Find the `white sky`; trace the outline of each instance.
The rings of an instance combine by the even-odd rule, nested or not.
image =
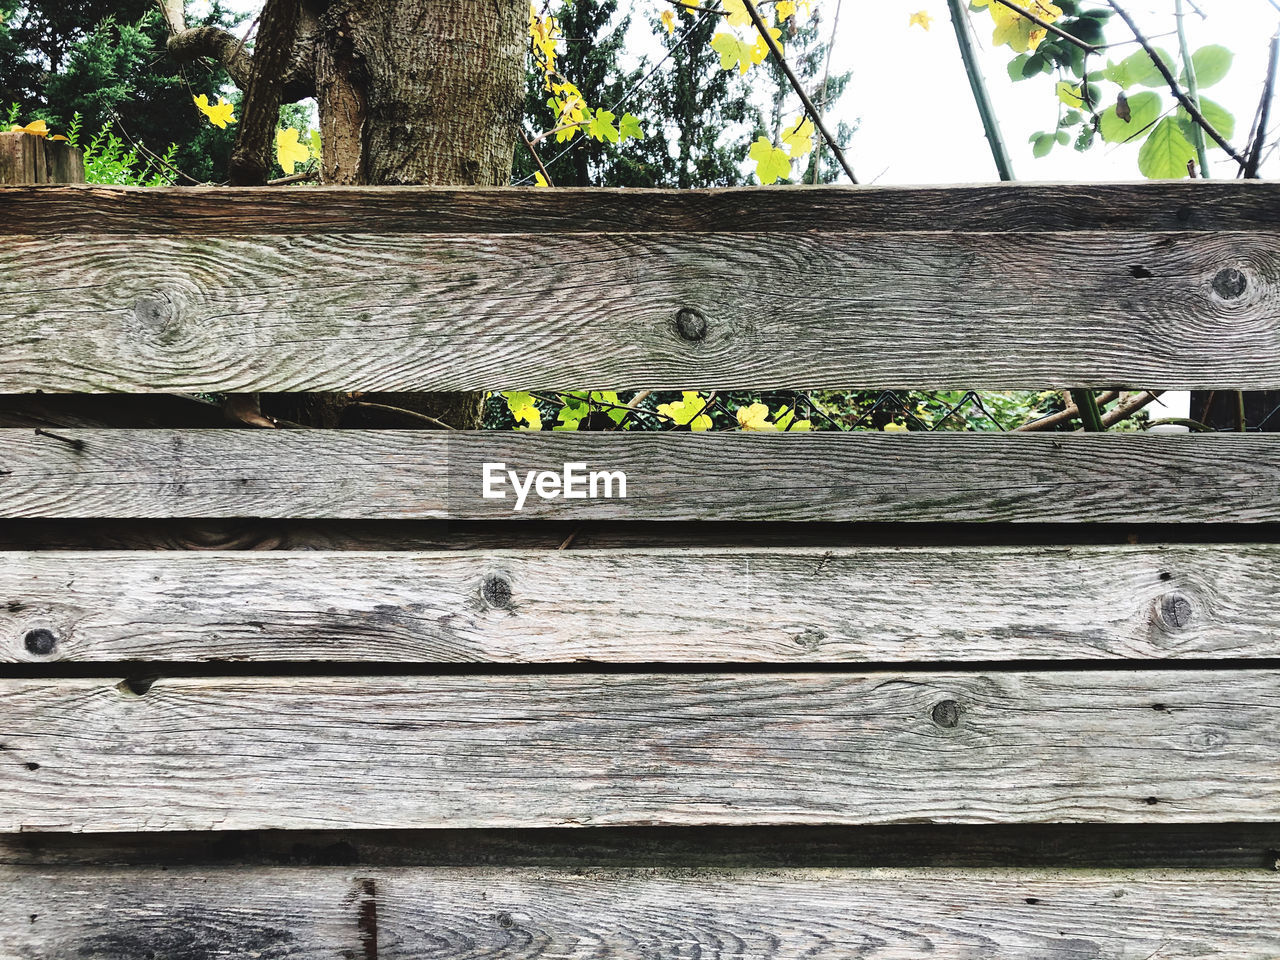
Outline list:
[[[961,63],[945,0],[813,0],[827,31],[841,3],[832,69],[854,71],[836,116],[861,123],[846,154],[861,182],[888,184],[985,182],[998,179]],[[1136,162],[1138,145],[1097,144],[1085,154],[1059,145],[1046,158],[1034,159],[1028,139],[1035,132],[1054,129],[1058,110],[1052,74],[1012,83],[1005,68],[1014,53],[1006,47],[992,49],[989,14],[972,13],[989,88],[1018,180],[1092,181],[1141,179]],[[1256,110],[1267,59],[1267,44],[1280,23],[1279,0],[1187,0],[1186,27],[1192,49],[1211,43],[1223,44],[1236,54],[1227,78],[1204,93],[1236,115],[1236,134],[1229,140],[1241,151]],[[1173,0],[1132,0],[1125,6],[1156,45],[1176,54],[1176,37],[1162,35],[1174,30]],[[1219,150],[1209,151],[1216,175],[1233,178],[1236,166]],[[935,17],[930,32],[908,24],[910,13],[923,9]],[[262,5],[254,0],[231,0],[229,6],[254,15]],[[1129,39],[1123,25],[1115,17],[1108,26],[1108,38]],[[1279,150],[1263,167],[1263,175],[1280,176]],[[622,6],[652,4],[655,10],[670,8],[663,0],[622,0]],[[1271,143],[1280,135],[1280,104],[1273,104]],[[636,36],[636,52],[653,53],[644,35]],[[1138,48],[1131,43],[1117,49],[1116,61]],[[645,33],[644,17],[636,16],[634,30]],[[1105,6],[1103,0],[1086,0],[1084,8]],[[1114,85],[1103,84],[1105,98],[1114,95]],[[1205,13],[1204,19],[1190,11],[1193,5]]]

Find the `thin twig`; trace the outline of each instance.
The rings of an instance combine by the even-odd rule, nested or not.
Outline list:
[[[824,70],[821,99],[821,108],[824,112],[827,105],[831,61],[836,39],[842,0],[837,0],[833,20],[831,38],[827,47]],[[823,146],[823,142],[819,141],[815,153],[812,183],[816,185],[819,181]]]
[[[394,406],[368,401],[356,401],[351,405],[366,410],[372,413],[381,413],[411,420],[416,420],[425,422],[446,430],[457,430],[458,428],[434,417],[420,412]]]
[[[1243,166],[1246,162],[1202,114],[1197,106],[1185,94],[1161,56],[1142,33],[1129,13],[1115,0],[1107,0],[1108,4],[1124,21],[1165,80],[1171,92],[1193,120],[1235,161]]]
[[[280,186],[303,182],[315,181],[319,179],[319,172],[315,169],[309,169],[301,172],[266,181],[268,186]]]
[[[803,86],[787,61],[752,0],[743,0],[743,4],[758,32],[775,58],[820,134],[831,149],[833,154],[852,183],[857,184],[857,179],[843,152],[826,127],[824,120],[805,91]]]
[[[1048,21],[1044,20],[1010,0],[994,0],[998,3],[1034,23],[1038,26],[1078,47],[1087,53],[1099,53],[1103,48],[1086,42],[1070,34]]]
[[[538,167],[545,181],[547,186],[555,186],[537,151],[522,127],[521,134],[525,144]]]
[[[1243,170],[1243,177],[1251,179],[1258,178],[1263,145],[1265,141],[1267,124],[1270,116],[1270,106],[1273,95],[1277,69],[1277,63],[1280,58],[1280,28],[1270,40],[1267,72],[1258,113],[1257,132],[1249,149],[1249,156]]]
[[[1194,64],[1184,26],[1183,0],[1175,0],[1175,13],[1180,55],[1184,65],[1183,71],[1186,78],[1188,99],[1199,107],[1200,101]],[[1200,167],[1201,177],[1206,179],[1210,177],[1210,173],[1203,129],[1196,125],[1193,129],[1193,144]],[[1189,168],[1194,170],[1193,166],[1189,163]],[[1192,172],[1191,179],[1195,178]]]

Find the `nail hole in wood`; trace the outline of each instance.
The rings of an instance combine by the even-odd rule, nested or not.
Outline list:
[[[1140,265],[1135,265],[1130,268],[1130,275],[1135,278],[1140,279],[1144,279],[1151,278],[1153,275],[1151,271],[1145,267]]]
[[[141,697],[147,694],[158,677],[138,677],[136,678],[126,678],[117,685],[117,690],[125,696],[134,697]]]

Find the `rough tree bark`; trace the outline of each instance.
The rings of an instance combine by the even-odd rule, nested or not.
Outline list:
[[[527,9],[520,0],[494,0],[478,6],[442,0],[275,0],[274,6],[299,1],[298,17],[263,17],[255,48],[271,50],[273,37],[261,35],[281,21],[296,31],[288,62],[276,79],[284,102],[316,96],[322,141],[321,180],[331,184],[503,185],[509,182],[523,101]],[[228,66],[237,85],[251,85],[254,74],[238,39],[213,29],[186,30],[181,0],[159,0],[171,29],[170,54],[177,58],[213,57]],[[479,426],[481,394],[377,394],[361,399],[423,413],[456,427]],[[347,397],[264,398],[264,410],[288,420],[330,426],[342,420]]]

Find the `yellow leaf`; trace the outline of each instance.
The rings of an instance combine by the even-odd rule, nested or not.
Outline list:
[[[910,15],[908,26],[918,25],[927,32],[930,29],[933,18],[926,10],[921,10],[911,14]]]
[[[310,158],[310,149],[300,141],[300,133],[295,129],[287,128],[276,131],[276,156],[279,163],[286,175],[294,173],[296,163],[307,163]]]
[[[736,66],[742,74],[746,73],[755,60],[753,46],[740,40],[733,34],[725,32],[721,32],[714,35],[710,45],[720,56],[722,69],[731,70]]]
[[[775,8],[777,16],[779,22],[784,22],[794,16],[796,11],[796,3],[791,0],[779,0]]]
[[[722,7],[727,16],[728,22],[731,26],[740,27],[748,26],[753,22],[747,10],[743,0],[722,0]]]
[[[754,45],[752,47],[751,58],[752,63],[757,64],[762,63],[770,53],[770,49],[763,35],[758,35]],[[781,52],[783,48],[780,41],[781,35],[781,30],[769,26],[767,29],[770,36],[775,42]]]
[[[202,94],[198,96],[193,96],[193,100],[198,108],[209,120],[212,124],[220,128],[225,128],[227,124],[236,122],[233,116],[233,105],[220,96],[217,105],[210,105],[206,95]]]
[[[906,425],[895,423],[888,423],[883,427],[884,432],[908,432],[908,429]]]
[[[748,157],[756,162],[756,172],[761,184],[769,184],[790,175],[791,164],[784,150],[774,147],[766,137],[761,136],[750,146]]]
[[[534,177],[536,186],[541,187],[549,187],[550,184],[541,172],[535,172]]]
[[[746,407],[739,408],[736,413],[737,420],[740,428],[745,431],[754,431],[765,432],[778,430],[776,425],[767,421],[768,407],[762,403],[756,403]]]
[[[48,137],[48,128],[45,120],[35,120],[24,126],[15,124],[11,126],[10,132],[22,133],[39,137]]]
[[[674,31],[676,19],[674,11],[668,9],[661,12],[660,19],[668,34],[672,34]]]
[[[48,137],[48,140],[53,141],[65,141],[69,142],[69,138],[66,136],[58,134],[59,135],[52,135]]]
[[[814,131],[814,124],[802,113],[793,120],[782,132],[782,140],[787,149],[791,158],[797,158],[808,154],[812,149],[812,139]]]

